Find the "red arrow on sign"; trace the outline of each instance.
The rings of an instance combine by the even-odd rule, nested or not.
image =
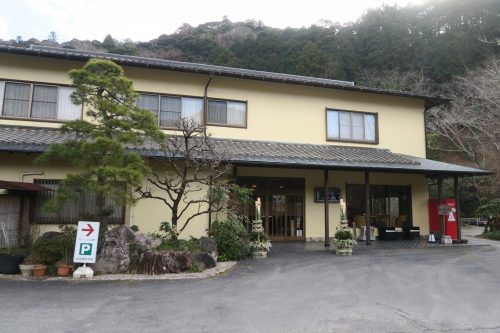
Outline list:
[[[86,235],[87,237],[92,234],[93,230],[94,231],[93,227],[89,224],[87,224],[87,227],[89,228],[82,228],[82,231],[87,232],[89,232]]]

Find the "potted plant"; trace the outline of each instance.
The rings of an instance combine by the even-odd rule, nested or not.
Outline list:
[[[267,258],[267,254],[272,246],[271,242],[268,238],[263,231],[256,231],[263,227],[261,222],[258,227],[256,225],[258,221],[254,221],[252,227],[252,231],[250,239],[249,245],[251,249],[251,254],[253,258]]]
[[[267,258],[267,253],[271,248],[271,241],[269,240],[264,232],[255,232],[252,224],[252,233],[250,237],[250,246],[252,258]],[[260,226],[262,229],[262,222]]]
[[[61,240],[62,250],[62,257],[57,266],[57,275],[64,277],[70,274],[73,267],[72,264],[72,259],[74,248],[75,241],[76,237],[76,230],[74,226],[64,225],[60,225],[59,228],[62,234]]]
[[[19,274],[19,266],[24,259],[24,255],[18,251],[18,249],[12,247],[8,247],[3,253],[0,253],[0,274]]]
[[[251,254],[253,258],[267,258],[267,254],[272,246],[270,241],[265,233],[263,228],[262,223],[260,212],[260,197],[256,202],[256,220],[252,221],[252,232],[251,232],[249,245],[251,250]]]
[[[334,242],[336,250],[336,255],[352,255],[352,249],[354,245],[357,245],[357,243],[354,239],[351,231],[348,225],[345,213],[345,204],[342,198],[340,201],[340,225],[337,229],[335,235]]]
[[[33,277],[42,277],[44,276],[46,272],[47,266],[42,264],[35,264],[32,269],[32,273]]]

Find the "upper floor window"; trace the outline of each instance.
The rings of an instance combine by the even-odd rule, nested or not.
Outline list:
[[[179,120],[183,118],[191,118],[200,124],[204,124],[204,117],[203,98],[193,97],[175,96],[151,94],[139,94],[137,101],[138,107],[150,110],[157,115],[160,127],[174,128]],[[215,125],[241,127],[246,127],[246,114],[247,110],[245,102],[208,99],[208,116],[207,123],[210,125]]]
[[[327,109],[327,139],[331,140],[376,143],[378,142],[377,127],[377,115],[372,113],[367,113],[348,111],[333,110]]]
[[[211,100],[211,98],[208,102],[208,119],[207,123],[214,125],[224,125],[238,127],[246,127],[246,116],[247,106],[245,102],[228,101],[220,100]]]
[[[203,99],[201,98],[157,95],[145,94],[140,94],[137,101],[138,107],[150,110],[157,115],[160,127],[175,127],[178,121],[182,118],[191,118],[200,124],[203,124]]]
[[[73,104],[70,97],[74,90],[70,87],[20,82],[12,82],[0,81],[0,96],[1,116],[17,118],[25,118],[55,120],[73,120],[81,117],[82,110],[82,106]]]

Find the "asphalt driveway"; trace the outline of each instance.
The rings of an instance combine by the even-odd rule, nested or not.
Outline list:
[[[500,332],[500,248],[495,246],[471,246],[456,248],[362,251],[351,257],[339,257],[328,251],[275,251],[268,260],[244,260],[230,273],[210,279],[196,280],[113,282],[96,282],[0,281],[0,332],[428,332]]]

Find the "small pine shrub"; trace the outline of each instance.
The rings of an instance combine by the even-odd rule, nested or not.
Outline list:
[[[248,234],[243,224],[238,217],[229,215],[227,221],[217,221],[213,223],[210,233],[216,240],[218,253],[218,261],[238,260],[244,258],[249,252]]]

